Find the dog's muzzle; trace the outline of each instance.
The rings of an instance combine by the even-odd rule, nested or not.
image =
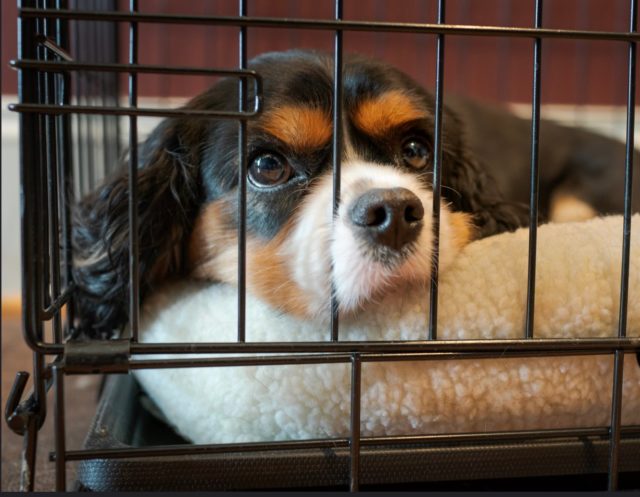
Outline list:
[[[369,190],[354,200],[349,207],[349,219],[354,226],[354,230],[360,238],[375,246],[381,246],[399,252],[402,248],[415,241],[419,236],[423,226],[424,208],[419,198],[407,188],[377,188]]]

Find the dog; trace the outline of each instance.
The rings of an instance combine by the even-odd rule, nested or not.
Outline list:
[[[361,56],[346,56],[343,65],[343,135],[340,204],[334,217],[332,198],[332,56],[306,50],[262,54],[249,64],[263,79],[263,112],[247,124],[246,278],[249,291],[286,313],[312,319],[328,314],[332,291],[341,314],[354,315],[374,303],[380,295],[430,281],[435,235],[432,224],[435,103],[433,96],[405,74],[387,64]],[[140,147],[137,181],[139,232],[139,281],[141,301],[165,282],[189,276],[237,284],[238,162],[238,122],[184,116],[164,120]],[[473,239],[528,226],[530,124],[505,111],[461,99],[447,99],[443,109],[441,213],[439,231],[439,269],[445,271],[462,248]],[[109,336],[128,322],[129,278],[128,175],[124,168],[79,202],[74,212],[74,279],[76,283],[77,328],[91,337]],[[624,145],[588,132],[545,122],[541,124],[540,220],[547,220],[558,196],[571,199],[591,213],[621,212]],[[237,111],[238,82],[225,78],[187,104],[186,109]],[[249,100],[256,90],[249,83]],[[633,210],[640,210],[637,195]]]

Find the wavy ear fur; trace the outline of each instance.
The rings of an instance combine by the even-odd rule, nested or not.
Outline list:
[[[452,205],[452,209],[473,214],[476,237],[481,238],[507,231],[511,231],[529,224],[529,206],[525,204],[506,200],[497,187],[497,182],[485,168],[469,152],[465,140],[466,131],[463,120],[450,108],[445,106],[445,139],[443,145],[443,161],[442,194]]]
[[[529,224],[529,205],[505,200],[497,189],[496,182],[482,167],[479,163],[470,157],[462,148],[455,153],[449,153],[443,150],[445,169],[443,173],[443,183],[447,188],[443,188],[443,194],[453,205],[454,210],[459,210],[473,214],[478,237],[481,238],[507,231],[511,231]]]
[[[188,238],[200,201],[198,158],[203,126],[198,121],[166,120],[156,128],[139,150],[139,166],[137,174],[137,196],[139,247],[139,284],[141,301],[156,284],[166,279],[183,274],[185,263],[183,256]],[[116,175],[107,179],[103,185],[81,200],[74,211],[73,241],[74,247],[74,280],[77,286],[75,302],[78,319],[75,327],[82,333],[92,337],[109,337],[127,322],[129,305],[129,253],[128,172],[125,164]]]

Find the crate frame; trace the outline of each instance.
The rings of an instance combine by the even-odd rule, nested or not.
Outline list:
[[[238,16],[183,16],[138,13],[137,0],[129,0],[129,11],[95,12],[68,9],[64,0],[19,0],[19,53],[12,65],[19,71],[19,102],[9,107],[20,114],[20,149],[22,216],[23,336],[33,353],[33,393],[23,400],[28,373],[19,372],[7,404],[6,417],[12,429],[25,437],[23,489],[34,490],[36,436],[47,414],[47,390],[54,387],[56,490],[65,490],[67,461],[133,456],[130,449],[66,450],[65,438],[64,380],[67,374],[125,373],[136,369],[341,362],[351,364],[351,432],[349,438],[263,444],[266,450],[333,446],[337,443],[349,450],[349,489],[359,490],[362,447],[372,442],[360,434],[361,363],[371,361],[458,358],[522,357],[610,354],[614,356],[610,429],[605,431],[609,441],[608,490],[617,489],[620,462],[623,355],[640,352],[640,339],[626,337],[629,276],[636,75],[637,0],[630,0],[629,31],[617,32],[547,29],[542,27],[543,0],[534,0],[535,23],[532,28],[520,28],[445,24],[446,0],[438,0],[437,23],[411,23],[348,21],[343,19],[343,0],[334,0],[334,20],[248,17],[246,0],[238,0]],[[343,33],[347,31],[418,33],[436,35],[435,134],[433,229],[439,231],[442,145],[442,122],[445,43],[446,35],[516,37],[532,39],[533,51],[529,256],[526,317],[521,340],[439,340],[437,325],[438,297],[438,245],[435,249],[428,329],[424,340],[404,342],[340,342],[337,303],[332,301],[332,319],[326,343],[249,343],[245,342],[246,270],[246,123],[261,112],[262,102],[260,75],[247,69],[247,35],[251,27],[323,30],[334,33],[333,208],[336,212],[340,199],[340,165],[342,140],[341,116]],[[150,344],[138,342],[139,302],[136,182],[138,149],[137,116],[164,117],[195,114],[181,109],[153,109],[138,107],[137,75],[142,73],[225,75],[238,78],[240,93],[237,112],[200,111],[197,116],[237,120],[239,132],[239,205],[241,209],[238,226],[238,338],[236,343]],[[538,203],[538,144],[540,113],[540,81],[543,40],[551,38],[610,41],[628,45],[626,156],[618,337],[602,339],[543,339],[534,337],[534,316]],[[64,338],[73,319],[73,283],[71,273],[70,196],[68,186],[72,180],[70,149],[70,114],[128,116],[129,131],[130,300],[129,309],[132,338],[78,345]],[[137,62],[139,24],[144,23],[201,24],[238,27],[238,68],[224,70],[142,65]],[[129,26],[129,59],[127,64],[82,63],[71,60],[68,54],[68,21],[111,21]],[[85,70],[128,75],[128,106],[71,105],[71,74]],[[250,444],[231,447],[211,446],[158,447],[136,452],[135,457],[165,456],[177,453],[202,453],[248,449]],[[549,433],[539,429],[518,435],[521,439],[594,434],[587,429]],[[258,87],[252,107],[246,100],[249,79]],[[189,358],[189,354],[237,354],[241,357]],[[464,434],[469,441],[481,440],[492,434]],[[45,339],[44,324],[50,321],[54,339]],[[157,354],[179,354],[185,357],[170,359],[153,359]],[[385,437],[384,444],[402,443],[404,437]],[[638,435],[640,427],[625,427],[625,433]],[[48,233],[43,237],[37,230],[46,225]],[[281,353],[277,358],[261,354]],[[131,359],[132,355],[152,357]]]

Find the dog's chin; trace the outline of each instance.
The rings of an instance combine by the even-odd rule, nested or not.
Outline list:
[[[419,283],[428,282],[431,274],[430,259],[430,250],[426,254],[420,254],[420,244],[414,244],[404,247],[398,251],[383,247],[373,247],[366,244],[359,244],[356,257],[333,257],[333,266],[332,271],[333,289],[340,313],[349,316],[355,316],[359,313],[369,311],[388,294],[397,292]]]

